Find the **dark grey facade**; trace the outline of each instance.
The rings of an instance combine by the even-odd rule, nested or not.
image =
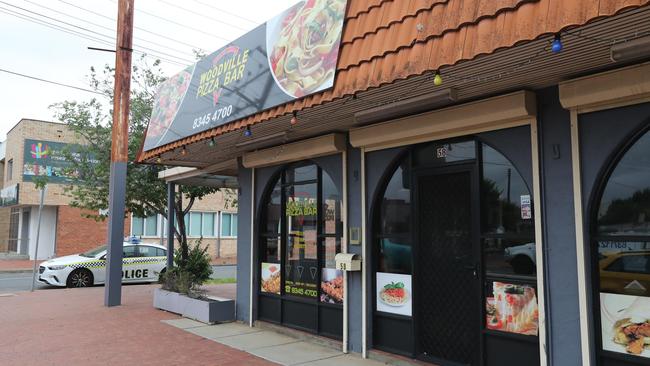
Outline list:
[[[579,260],[585,260],[587,271],[586,282],[588,309],[592,309],[598,289],[594,288],[593,277],[598,275],[592,259],[594,254],[589,237],[596,187],[602,183],[603,175],[624,147],[648,126],[650,115],[650,102],[599,111],[579,115],[582,191],[585,243],[576,243],[576,226],[574,198],[571,127],[570,112],[561,106],[557,86],[536,91],[537,109],[539,168],[541,202],[535,202],[537,218],[542,224],[544,285],[537,290],[543,294],[545,311],[543,315],[546,338],[545,354],[549,365],[577,365],[585,363],[581,346],[581,323],[586,321],[590,329],[588,354],[593,364],[614,365],[643,364],[633,361],[603,361],[598,350],[598,314],[589,311],[589,319],[581,319],[579,305],[579,276],[577,266]],[[254,269],[252,282],[250,277],[251,249],[251,223],[255,239],[258,223],[250,221],[252,216],[259,219],[259,205],[274,178],[283,167],[279,166],[255,169],[255,187],[251,187],[252,170],[241,166],[239,171],[240,193],[239,208],[237,316],[239,320],[249,322],[249,306],[250,286],[253,282],[253,320],[257,319],[259,273]],[[382,186],[390,176],[397,160],[405,154],[409,146],[369,152],[365,153],[366,253],[362,253],[362,245],[349,245],[349,251],[363,256],[368,285],[373,283],[374,258],[372,248],[374,244],[373,219],[376,214],[378,198]],[[471,137],[496,149],[510,160],[532,192],[534,186],[530,127],[518,127],[476,134]],[[348,285],[349,351],[363,352],[362,297],[367,297],[367,347],[372,350],[376,341],[373,337],[373,308],[374,294],[371,286],[362,293],[362,272],[350,272]],[[347,229],[362,226],[362,150],[347,145]],[[311,159],[338,182],[342,182],[342,154],[335,154],[330,156]],[[576,247],[585,245],[586,258],[578,258]],[[251,199],[257,212],[251,216]],[[252,263],[257,264],[255,249]],[[258,242],[253,239],[253,248],[257,248]]]

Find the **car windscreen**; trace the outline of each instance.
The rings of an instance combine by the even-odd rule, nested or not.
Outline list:
[[[81,256],[88,257],[93,257],[93,258],[99,254],[100,253],[106,250],[106,245],[101,245],[103,246],[100,246],[85,252],[80,254]]]

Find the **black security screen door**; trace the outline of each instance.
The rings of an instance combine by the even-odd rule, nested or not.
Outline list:
[[[479,282],[477,247],[474,222],[477,214],[473,170],[461,168],[443,169],[417,174],[417,219],[418,234],[417,295],[415,299],[418,319],[416,329],[419,346],[418,355],[425,360],[464,365],[478,365],[480,361],[480,327],[481,302]]]

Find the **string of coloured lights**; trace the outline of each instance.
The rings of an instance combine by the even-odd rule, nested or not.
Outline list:
[[[391,100],[373,104],[369,108],[379,107],[398,102],[408,98],[419,90],[427,83],[432,83],[436,86],[442,86],[447,78],[458,84],[471,83],[481,83],[490,82],[504,78],[513,74],[525,67],[531,65],[543,57],[549,54],[560,54],[564,49],[562,38],[567,36],[609,46],[630,41],[645,36],[650,35],[650,31],[635,32],[630,36],[622,38],[613,38],[609,39],[584,35],[582,29],[579,30],[566,31],[555,34],[545,45],[534,54],[523,61],[511,66],[504,70],[497,73],[491,73],[488,75],[478,75],[461,77],[445,74],[439,69],[428,73],[420,82],[397,97]],[[299,123],[298,112],[294,111],[290,120],[290,130]],[[241,135],[246,138],[250,138],[254,135],[250,126],[246,126]],[[360,97],[355,94],[348,97],[343,103],[343,105],[352,100],[360,100]],[[209,147],[216,147],[215,137],[213,137],[206,142]],[[182,146],[181,153],[183,156],[187,154],[186,148]],[[283,145],[288,141],[288,134],[285,134]],[[162,162],[160,154],[157,158],[157,162]],[[283,149],[279,149],[277,155],[281,154]]]

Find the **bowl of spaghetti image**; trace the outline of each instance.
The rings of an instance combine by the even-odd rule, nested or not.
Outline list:
[[[381,302],[387,305],[392,306],[401,306],[405,305],[408,301],[410,295],[403,282],[392,282],[385,285],[379,292],[379,298]]]
[[[267,23],[267,49],[269,66],[276,83],[287,95],[297,98],[328,88],[333,85],[346,6],[346,0],[307,0],[298,3]]]

